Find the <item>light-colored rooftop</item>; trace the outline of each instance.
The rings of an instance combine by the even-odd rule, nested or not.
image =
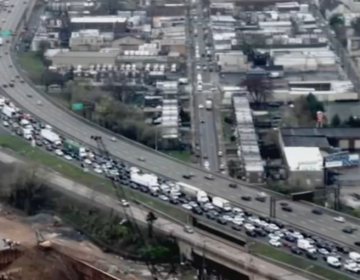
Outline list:
[[[126,22],[127,18],[126,17],[112,16],[89,16],[87,17],[75,17],[71,18],[71,23],[122,23]]]
[[[321,154],[320,149],[316,147],[285,147],[284,150],[285,157],[289,168],[292,171],[321,171],[323,168],[323,158]]]

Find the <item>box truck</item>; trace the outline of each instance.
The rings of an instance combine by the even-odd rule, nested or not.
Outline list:
[[[40,136],[44,139],[53,144],[57,145],[61,145],[61,140],[59,135],[48,129],[42,129],[40,132]]]
[[[146,187],[151,191],[154,192],[158,192],[159,190],[159,186],[157,182],[157,177],[154,175],[149,174],[131,173],[130,176],[130,180],[133,184],[134,183],[139,186]]]
[[[201,203],[204,203],[209,201],[209,199],[207,193],[198,188],[195,187],[185,183],[179,182],[177,184],[181,192],[186,195],[193,197],[196,197],[197,201]]]
[[[206,109],[208,110],[212,110],[212,100],[208,99],[206,101]]]
[[[5,104],[2,108],[2,114],[10,118],[14,117],[16,113],[16,109],[12,107]]]
[[[229,212],[233,209],[232,208],[228,200],[218,197],[213,197],[212,200],[212,204],[217,207],[225,211]]]
[[[62,143],[63,145],[63,149],[64,153],[65,153],[77,158],[83,158],[87,156],[87,154],[86,149],[76,142],[71,140],[66,140]]]

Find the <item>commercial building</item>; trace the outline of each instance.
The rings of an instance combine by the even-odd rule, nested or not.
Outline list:
[[[98,51],[102,48],[106,46],[107,41],[104,35],[100,34],[99,30],[81,30],[78,32],[72,32],[71,37],[69,41],[69,46],[72,51]]]
[[[84,29],[97,29],[103,32],[113,32],[116,34],[122,34],[126,32],[127,19],[126,17],[112,16],[86,16],[82,17],[71,17],[70,21],[73,31],[78,31]]]
[[[72,52],[74,51],[66,52],[59,52],[55,54],[55,55],[51,57],[53,67],[54,66],[61,67],[65,67],[72,66],[76,67],[80,66],[86,68],[90,67],[92,65],[115,65],[117,57],[119,54],[119,50],[107,50],[109,51],[93,52]]]

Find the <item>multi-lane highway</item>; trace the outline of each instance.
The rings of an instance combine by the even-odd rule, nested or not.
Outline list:
[[[228,199],[237,203],[243,207],[247,207],[265,214],[269,214],[269,203],[263,203],[255,201],[247,202],[241,200],[242,195],[256,196],[258,190],[241,185],[236,190],[228,187],[231,180],[220,176],[214,176],[216,180],[210,181],[203,178],[209,173],[195,167],[188,167],[187,165],[141,148],[126,141],[122,141],[112,142],[110,134],[105,133],[94,126],[86,123],[54,105],[28,84],[16,82],[15,87],[3,89],[3,93],[13,99],[15,103],[29,112],[43,120],[65,134],[77,139],[88,145],[95,146],[90,137],[94,135],[102,136],[105,144],[113,156],[120,158],[140,167],[165,176],[174,180],[181,181],[185,181],[182,176],[190,171],[196,176],[187,183],[192,184],[201,188],[208,192]],[[341,230],[344,226],[333,221],[333,217],[324,214],[320,216],[311,214],[311,209],[303,204],[297,203],[290,203],[295,212],[287,213],[281,211],[279,206],[277,210],[277,217],[287,223],[295,224],[309,231],[320,234],[336,241],[342,242],[346,244],[353,245],[354,241],[360,241],[360,230],[351,235],[344,234]],[[1,85],[8,83],[19,74],[16,67],[9,67],[13,65],[12,57],[8,53],[11,46],[6,44],[0,48],[0,77]],[[2,30],[10,29],[15,30],[26,7],[22,1],[13,1],[15,6],[10,13],[2,11],[0,13],[0,18],[5,20],[2,24]],[[143,156],[147,162],[141,162],[136,159]],[[36,105],[38,100],[42,100],[43,106]],[[355,224],[345,223],[354,227],[359,227]],[[32,94],[32,98],[27,97],[28,92]]]
[[[219,150],[218,145],[218,137],[216,127],[216,121],[213,110],[206,110],[206,100],[209,99],[214,101],[213,90],[216,86],[211,80],[209,62],[208,64],[206,43],[204,30],[208,29],[207,20],[204,16],[202,1],[198,1],[194,9],[196,12],[197,20],[193,19],[194,23],[192,25],[197,35],[194,40],[195,40],[196,55],[193,60],[196,61],[196,77],[202,77],[201,81],[196,80],[196,86],[198,86],[200,81],[202,84],[202,90],[196,90],[196,94],[194,95],[195,101],[195,112],[197,113],[198,129],[199,133],[198,133],[202,162],[204,167],[214,172],[219,172],[219,162],[220,162],[218,154]]]

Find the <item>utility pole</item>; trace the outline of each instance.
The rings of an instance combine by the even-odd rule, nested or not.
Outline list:
[[[276,218],[276,198],[275,198],[271,196],[270,199],[270,217],[272,218]]]

